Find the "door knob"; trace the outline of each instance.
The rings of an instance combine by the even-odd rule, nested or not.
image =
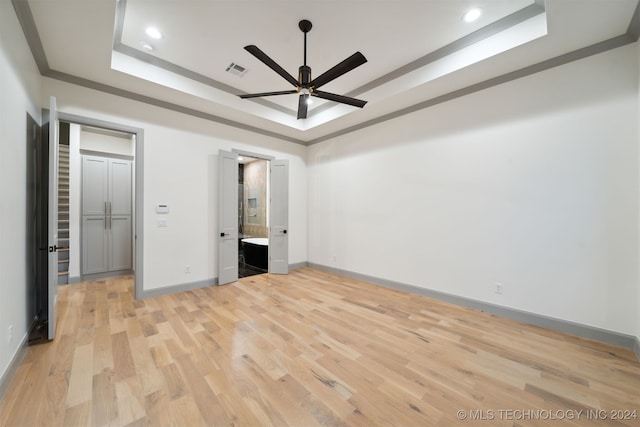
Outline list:
[[[227,235],[226,233],[222,232],[220,233],[220,237],[223,237]]]
[[[287,234],[287,230],[286,229],[282,231],[283,234]]]
[[[57,252],[58,248],[55,244],[54,246],[49,246],[49,251],[50,253],[55,252]]]

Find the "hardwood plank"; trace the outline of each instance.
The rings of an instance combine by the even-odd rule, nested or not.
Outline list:
[[[172,415],[169,400],[164,390],[160,390],[145,396],[145,403],[144,407],[149,421],[149,425],[156,427],[165,427],[172,426]]]
[[[65,411],[64,421],[63,426],[91,426],[91,402],[92,401],[88,400],[75,406],[67,407]]]
[[[24,361],[17,370],[12,382],[2,399],[1,403],[0,418],[0,426],[4,426],[9,425],[9,417],[15,404],[20,402],[17,402],[23,392],[23,388],[26,389],[25,382],[29,376],[33,362]]]
[[[208,425],[231,425],[231,415],[225,413],[218,399],[215,395],[202,375],[197,369],[195,364],[189,354],[178,357],[177,362],[185,382],[190,392],[190,398],[196,405],[202,417]]]
[[[118,416],[117,411],[117,399],[114,381],[115,373],[112,371],[105,371],[93,376],[93,381],[91,407],[92,413],[91,417],[92,421],[92,426],[99,427],[109,425],[117,425]]]
[[[93,384],[93,370],[92,366],[94,346],[93,343],[76,347],[73,359],[73,366],[69,380],[66,402],[66,407],[72,407],[91,400],[91,396]]]
[[[168,389],[168,396],[170,400],[174,400],[188,394],[188,390],[183,378],[179,370],[175,364],[171,363],[162,367],[161,370],[164,376]]]
[[[45,425],[53,427],[62,426],[65,414],[65,402],[67,390],[67,375],[59,373],[49,376],[46,382],[40,403],[36,409],[35,420],[35,425]]]
[[[34,406],[30,406],[27,402],[40,402],[44,397],[44,391],[49,377],[48,373],[50,369],[51,353],[56,349],[52,342],[29,348],[29,353],[25,359],[31,359],[30,365],[28,373],[20,385],[19,396],[15,396],[15,403],[10,412],[7,408],[6,426],[16,426],[35,425],[37,414],[41,409],[40,405]],[[0,414],[4,414],[5,410],[4,407],[5,401],[4,398],[0,404]],[[8,391],[11,392],[12,383]]]
[[[498,416],[498,410],[637,410],[636,420],[586,419],[563,421],[562,426],[637,426],[640,422],[640,364],[629,350],[524,324],[453,305],[305,268],[284,276],[259,275],[224,286],[215,286],[136,302],[132,276],[64,286],[59,289],[59,324],[55,341],[31,347],[0,404],[0,426],[220,426],[347,426],[428,425],[557,426],[559,421],[541,419],[530,422]],[[469,419],[462,423],[456,415],[460,409],[476,416],[492,411],[497,418],[490,420]]]
[[[120,381],[136,375],[135,366],[128,338],[127,332],[123,331],[111,335],[112,347],[113,351],[114,367],[113,371],[116,375],[116,381]]]
[[[169,425],[173,427],[207,427],[217,425],[206,421],[203,417],[194,399],[188,396],[185,396],[169,403],[170,413]]]
[[[124,381],[116,382],[116,388],[118,421],[117,425],[129,425],[142,420],[146,420],[146,412],[144,408],[144,399],[141,398],[140,387],[136,378],[135,377]]]
[[[111,329],[109,323],[108,323],[103,326],[96,328],[95,337],[93,344],[93,375],[105,370],[113,370],[114,366],[113,353],[111,335]]]

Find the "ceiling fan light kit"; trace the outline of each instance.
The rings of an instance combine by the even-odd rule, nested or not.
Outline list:
[[[368,102],[359,99],[317,90],[320,87],[367,62],[367,60],[362,53],[357,52],[314,79],[311,76],[311,69],[307,64],[307,33],[312,29],[312,23],[305,19],[299,22],[298,26],[304,34],[304,63],[299,68],[298,79],[295,78],[255,45],[248,45],[243,48],[293,85],[295,89],[289,90],[248,94],[238,95],[243,99],[299,93],[297,119],[307,119],[308,106],[311,102],[311,97],[315,97],[362,108]]]

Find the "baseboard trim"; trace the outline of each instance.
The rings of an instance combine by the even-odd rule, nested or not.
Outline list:
[[[31,329],[30,327],[29,330],[24,336],[19,346],[9,364],[7,368],[0,378],[0,400],[4,399],[4,396],[15,376],[28,350],[28,344],[29,332]]]
[[[307,267],[308,265],[309,264],[305,261],[306,262],[293,263],[288,266],[289,271]]]
[[[218,281],[217,277],[210,279],[174,285],[158,288],[146,290],[143,290],[141,299],[153,298],[165,295],[188,291],[216,285],[217,285]]]
[[[468,298],[406,284],[324,265],[308,262],[309,267],[334,274],[367,282],[389,288],[427,297],[492,314],[536,326],[618,346],[633,350],[640,362],[640,342],[637,337],[599,328],[550,317],[534,313],[484,302]]]
[[[127,275],[131,275],[135,273],[130,269],[128,270],[113,271],[102,273],[96,273],[92,274],[82,275],[79,278],[81,282],[88,281],[92,281],[105,279]],[[71,282],[69,279],[69,285]],[[74,280],[76,279],[74,276]]]
[[[68,283],[66,284],[75,284],[80,283],[82,282],[82,278],[79,276],[70,276],[68,279]]]
[[[180,284],[149,290],[143,290],[142,297],[141,299],[145,299],[181,292],[202,288],[217,285],[218,283],[218,278],[217,277],[206,280]],[[308,266],[308,262],[301,262],[288,265],[289,270],[294,270]]]

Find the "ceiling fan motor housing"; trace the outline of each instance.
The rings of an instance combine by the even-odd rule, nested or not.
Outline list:
[[[298,79],[300,83],[300,86],[304,88],[308,88],[308,86],[311,81],[311,68],[308,66],[304,65],[299,67],[299,77]]]

